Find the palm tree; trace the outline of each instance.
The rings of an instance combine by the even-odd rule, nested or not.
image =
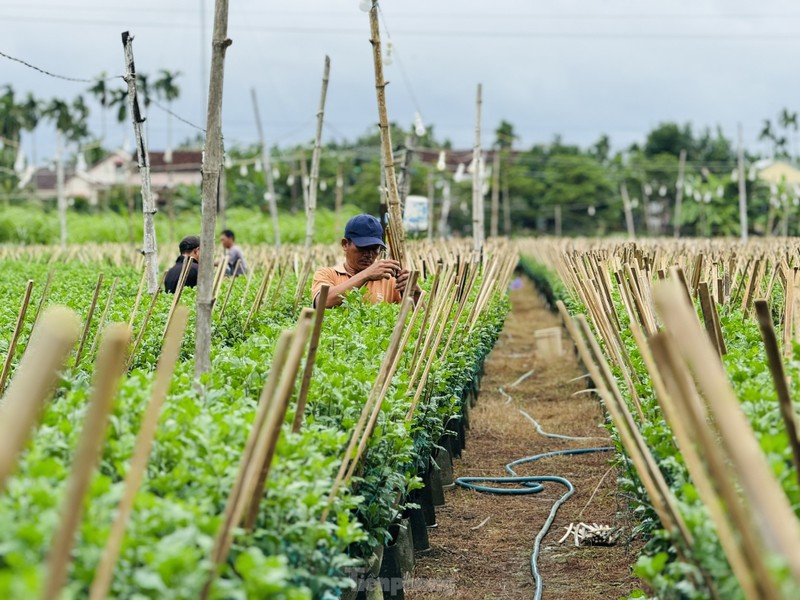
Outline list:
[[[112,95],[107,83],[107,77],[105,71],[99,75],[97,81],[87,91],[93,95],[101,106],[101,119],[101,133],[100,140],[103,141],[105,139],[107,127],[107,110],[111,105]]]
[[[182,74],[179,71],[171,72],[165,69],[161,69],[157,78],[153,85],[154,90],[158,98],[166,103],[170,112],[167,113],[167,139],[165,157],[166,162],[171,162],[172,146],[172,121],[171,110],[172,102],[179,97],[180,89],[175,82],[177,78]]]

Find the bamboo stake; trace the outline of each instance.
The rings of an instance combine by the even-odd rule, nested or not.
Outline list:
[[[156,293],[152,297],[148,310],[142,323],[128,358],[128,369],[131,366],[135,358],[136,353],[142,341],[160,293],[160,291],[163,286],[164,276],[162,276],[162,285],[160,285]]]
[[[148,290],[148,294],[154,294],[158,288],[158,257],[154,219],[157,209],[151,187],[149,158],[145,128],[141,126],[145,120],[140,111],[136,87],[136,74],[132,46],[134,37],[127,31],[122,33],[126,72],[123,78],[127,82],[129,113],[131,117],[136,141],[138,168],[141,178],[142,208],[144,223],[144,236],[142,253],[144,257],[146,266]]]
[[[59,371],[79,336],[80,322],[75,313],[63,307],[52,307],[43,312],[41,327],[37,328],[0,404],[0,493],[4,488],[5,481],[15,467],[17,458],[23,447],[46,400],[49,396],[57,380]]]
[[[88,490],[92,474],[99,459],[106,434],[108,417],[125,367],[125,353],[129,342],[130,332],[126,324],[115,323],[107,327],[101,343],[94,373],[92,394],[75,456],[67,490],[67,495],[62,505],[61,520],[51,544],[47,560],[48,570],[42,600],[57,600],[65,583],[76,531],[82,518],[85,495]]]
[[[103,280],[103,274],[102,271],[99,275],[93,297],[89,309],[85,325],[75,358],[74,367],[78,367],[81,359],[82,353],[91,325],[92,318],[95,310]]]
[[[219,186],[220,172],[224,167],[222,152],[221,119],[225,55],[227,47],[232,43],[228,37],[228,0],[215,0],[215,10],[212,43],[211,76],[209,86],[206,135],[204,153],[202,187],[202,204],[201,249],[196,300],[195,378],[210,370],[211,329],[213,302],[213,250],[215,243],[216,208]]]
[[[782,360],[767,300],[755,300],[755,306],[756,312],[773,380],[776,389],[781,415],[784,421],[792,452],[796,477],[800,480],[800,441],[795,413],[786,379]]]
[[[760,598],[758,587],[764,587],[754,576],[753,546],[737,539],[737,533],[750,532],[749,526],[744,522],[743,527],[735,528],[726,514],[724,507],[735,513],[739,523],[743,522],[738,499],[729,481],[717,449],[710,439],[704,418],[705,412],[690,381],[689,376],[667,334],[662,332],[650,338],[651,349],[664,376],[659,373],[658,378],[662,388],[666,385],[671,391],[660,389],[659,398],[667,420],[677,441],[699,495],[716,526],[719,539],[734,574],[748,599]],[[722,473],[721,477],[713,478],[712,473]],[[728,504],[723,504],[722,497],[729,500]]]
[[[800,555],[795,551],[800,545],[800,527],[782,489],[776,480],[730,386],[721,363],[713,358],[713,352],[704,337],[691,307],[680,298],[674,285],[670,286],[665,282],[657,291],[656,302],[666,326],[681,334],[674,338],[681,355],[691,368],[704,394],[709,411],[717,425],[723,447],[740,478],[744,493],[752,507],[752,512],[758,523],[758,532],[767,549],[780,553],[786,560],[793,578],[800,583]]]
[[[100,319],[89,353],[90,356],[94,356],[95,350],[100,337],[100,332],[105,326],[108,315],[118,282],[118,278],[116,276],[112,282],[111,288]]]
[[[483,249],[484,233],[484,219],[482,170],[481,141],[481,118],[482,96],[482,86],[479,82],[477,86],[476,101],[476,113],[475,140],[473,148],[472,205],[473,251],[474,260],[479,260]]]
[[[341,463],[328,497],[327,505],[320,519],[321,524],[326,521],[330,512],[330,508],[347,473],[351,458],[369,417],[371,409],[379,393],[399,349],[400,342],[406,319],[412,303],[408,296],[401,304],[401,309],[379,371],[371,391],[363,408],[359,419],[351,435]]]
[[[10,373],[11,365],[16,349],[17,344],[22,331],[29,304],[34,282],[33,280],[28,280],[19,311],[15,327],[9,345],[8,351],[0,379],[0,395],[5,389],[6,382]]]
[[[32,338],[38,325],[40,315],[48,297],[51,288],[52,278],[53,278],[55,269],[51,268],[48,272],[48,275],[40,298],[34,316],[32,325],[30,338]]]
[[[295,384],[311,326],[311,320],[314,315],[313,309],[305,308],[301,313],[279,382],[275,390],[269,415],[259,436],[253,458],[250,464],[241,500],[248,503],[244,513],[244,527],[250,531],[254,528],[257,519],[260,501],[263,496],[272,461]]]
[[[180,306],[177,310],[171,326],[168,331],[156,371],[156,376],[149,402],[141,423],[129,469],[125,479],[125,490],[90,590],[90,600],[101,600],[106,598],[111,585],[114,569],[117,562],[131,512],[145,473],[163,404],[170,385],[188,320],[188,307]]]
[[[306,230],[305,247],[308,252],[313,243],[318,187],[319,169],[321,154],[321,143],[325,106],[330,68],[330,59],[326,54],[324,64],[324,68],[319,108],[317,114],[317,124],[314,148],[312,155],[312,159],[309,186],[309,198],[306,217]]]
[[[251,94],[262,159],[262,162],[267,185],[267,199],[273,226],[274,244],[276,248],[281,248],[281,242],[277,204],[277,198],[274,187],[274,180],[271,162],[271,153],[265,142],[257,101],[255,88],[251,88]]]
[[[404,267],[406,262],[406,251],[404,230],[402,226],[402,214],[392,152],[391,134],[386,104],[385,90],[386,84],[383,74],[383,64],[378,17],[378,0],[372,0],[372,4],[369,14],[371,37],[370,42],[373,49],[373,59],[380,131],[383,163],[388,197],[388,211],[390,216],[387,231],[390,243],[391,256]]]
[[[142,273],[136,297],[128,325],[131,330],[133,330],[134,323],[138,310],[142,296],[144,287],[146,281],[147,275],[147,270],[145,269]]]
[[[327,299],[330,287],[327,285],[323,285],[320,290],[315,311],[315,318],[310,342],[305,365],[304,367],[301,386],[298,395],[293,422],[292,429],[292,433],[298,433],[303,423],[305,407],[317,351],[324,317]]]

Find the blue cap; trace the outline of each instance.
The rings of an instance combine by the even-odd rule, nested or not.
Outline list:
[[[382,239],[383,229],[378,219],[371,215],[367,214],[362,214],[351,218],[345,226],[344,237],[352,241],[357,247],[361,247],[379,245],[385,248],[385,244]]]

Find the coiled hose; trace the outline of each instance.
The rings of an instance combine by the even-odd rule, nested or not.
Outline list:
[[[595,447],[589,448],[570,449],[543,453],[515,460],[505,465],[505,470],[511,475],[504,477],[459,477],[454,484],[480,492],[501,495],[524,495],[540,493],[545,487],[541,483],[551,482],[563,485],[567,490],[554,504],[544,524],[535,539],[531,560],[531,572],[535,582],[535,591],[534,600],[541,600],[543,584],[538,567],[538,561],[541,543],[550,528],[561,505],[565,502],[574,494],[575,488],[568,479],[556,476],[518,476],[513,467],[550,457],[612,451],[614,447]],[[548,437],[573,440],[600,439],[565,436],[558,434],[549,434],[543,431],[537,422],[524,411],[519,411],[535,424],[539,433]],[[523,487],[515,488],[503,488],[480,485],[485,483],[498,484],[517,484]]]

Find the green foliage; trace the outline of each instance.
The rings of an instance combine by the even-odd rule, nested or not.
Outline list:
[[[412,400],[408,393],[408,363],[422,325],[417,325],[381,411],[376,429],[352,488],[343,488],[334,500],[329,520],[320,522],[345,445],[379,369],[398,311],[398,305],[369,305],[356,290],[345,299],[345,308],[327,311],[303,428],[299,434],[290,433],[294,408],[290,408],[252,533],[238,532],[229,558],[213,591],[216,598],[271,598],[291,600],[331,597],[352,584],[345,574],[382,543],[408,492],[420,484],[415,474],[442,433],[443,420],[459,412],[465,387],[473,381],[498,334],[509,306],[504,296],[493,299],[468,337],[465,330],[466,310],[459,323],[446,321],[445,335],[455,326],[457,343],[432,366],[430,391],[410,424],[404,418]],[[237,469],[279,333],[296,322],[294,274],[288,274],[278,295],[242,330],[257,287],[243,297],[243,277],[222,284],[235,286],[224,318],[213,323],[212,371],[202,378],[202,388],[193,385],[192,336],[187,336],[161,418],[141,491],[138,495],[113,582],[113,597],[160,598],[196,598],[209,572],[208,556]],[[0,500],[0,597],[31,597],[40,593],[44,574],[43,562],[59,517],[59,509],[90,394],[92,358],[88,352],[78,369],[69,361],[56,395],[43,414],[42,422]],[[161,295],[130,371],[123,379],[110,422],[100,465],[91,485],[86,513],[81,523],[65,598],[85,597],[107,539],[149,394],[171,296]],[[57,266],[48,302],[69,305],[85,317],[99,265],[68,263]],[[10,330],[26,279],[37,280],[33,301],[38,302],[49,265],[5,262],[0,287],[0,326]],[[128,321],[140,276],[134,269],[102,267],[107,281],[99,300],[104,304],[110,278],[118,277],[118,291],[109,313],[111,321]],[[29,314],[17,355],[25,349],[33,323]],[[194,312],[194,289],[187,289],[181,300]],[[141,309],[132,329],[139,331],[146,308]],[[98,308],[89,336],[91,342],[97,333]]]

